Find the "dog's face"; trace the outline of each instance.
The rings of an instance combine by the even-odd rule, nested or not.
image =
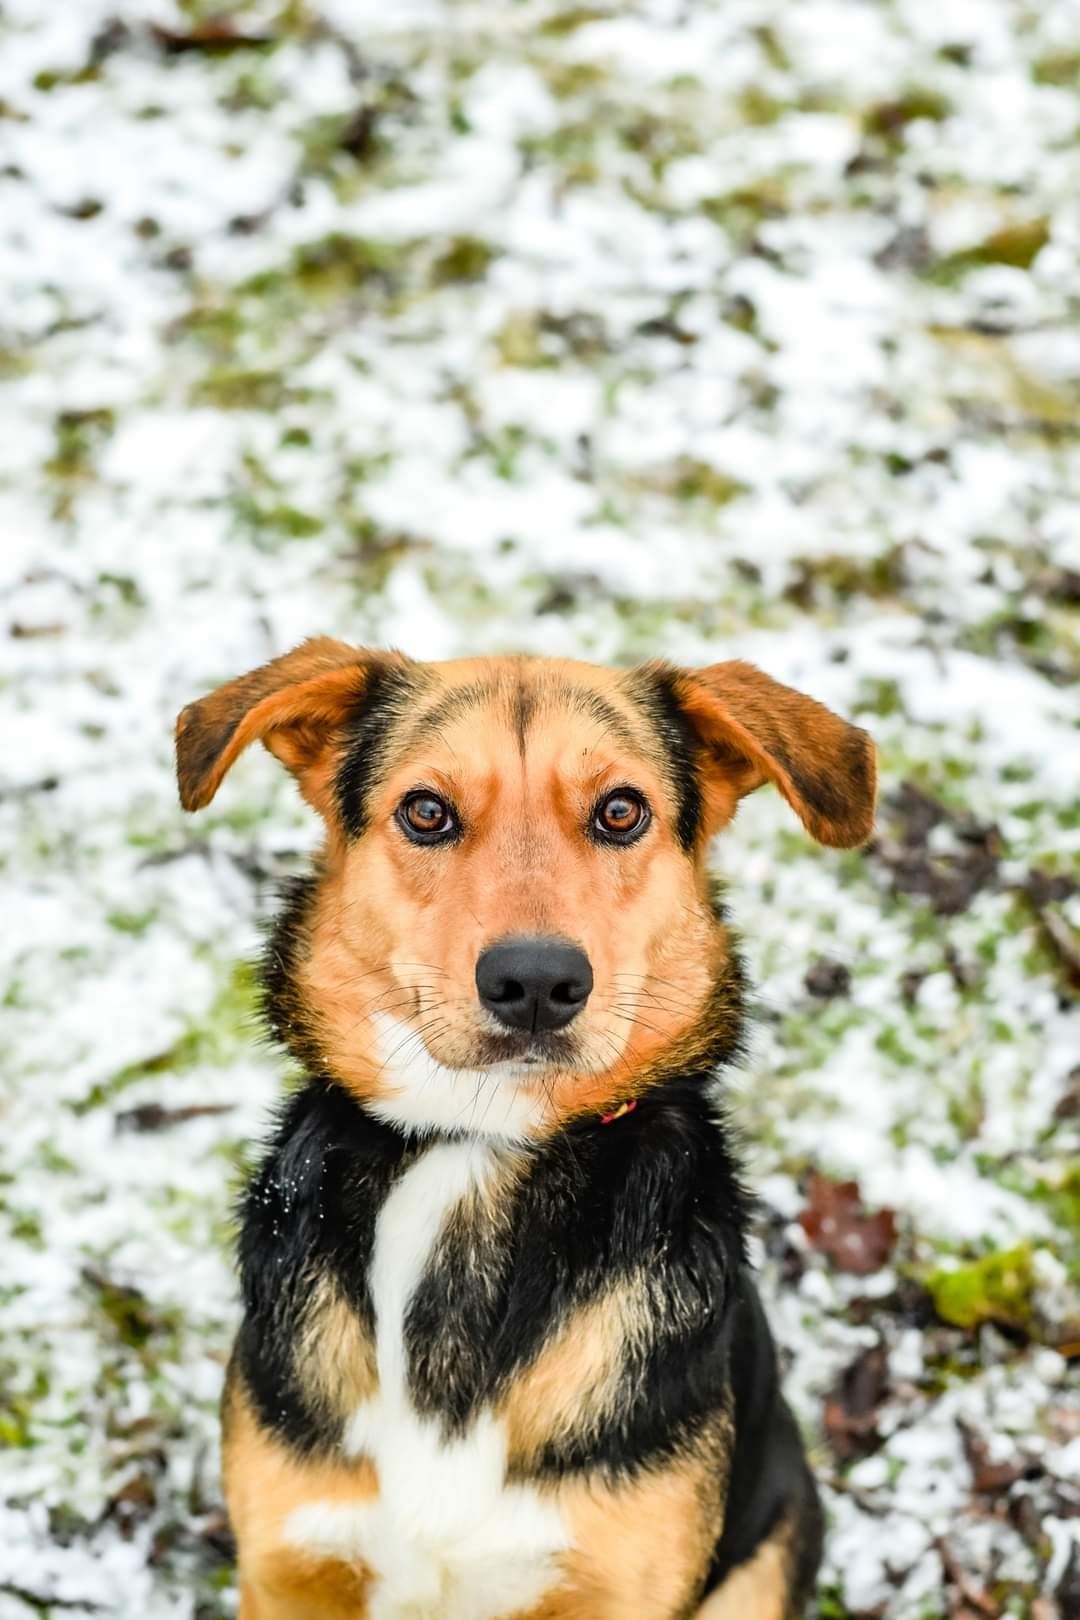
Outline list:
[[[867,735],[743,663],[685,672],[661,664],[618,672],[563,660],[504,658],[424,664],[323,639],[309,643],[184,710],[177,727],[182,802],[190,809],[207,803],[240,750],[258,737],[293,773],[327,825],[327,849],[288,941],[281,1033],[306,1061],[333,1075],[382,1113],[408,1126],[529,1134],[633,1096],[655,1075],[705,1056],[732,1010],[722,991],[731,966],[726,932],[711,901],[705,859],[709,837],[729,820],[742,794],[771,779],[820,840],[850,846],[868,836],[874,810],[873,749]]]

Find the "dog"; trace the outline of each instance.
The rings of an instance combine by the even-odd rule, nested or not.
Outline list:
[[[257,739],[290,771],[327,832],[312,873],[293,882],[267,943],[261,974],[268,1027],[302,1070],[242,1202],[239,1254],[244,1313],[225,1382],[222,1459],[244,1620],[783,1620],[802,1612],[821,1558],[822,1514],[746,1257],[749,1207],[715,1081],[741,1053],[745,975],[705,854],[745,793],[772,782],[817,841],[852,848],[870,836],[875,804],[875,753],[868,734],[743,661],[686,670],[659,661],[622,672],[559,659],[508,656],[432,663],[319,637],[186,707],[177,721],[178,784],[185,809],[207,806],[240,753]]]

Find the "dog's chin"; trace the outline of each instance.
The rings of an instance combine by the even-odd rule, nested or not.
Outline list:
[[[494,1071],[507,1078],[521,1077],[526,1079],[547,1071],[573,1069],[580,1066],[582,1056],[579,1041],[560,1032],[545,1032],[534,1034],[510,1032],[482,1036],[471,1055],[462,1066],[470,1069]]]
[[[459,1041],[432,1043],[391,1015],[377,1013],[372,1018],[375,1037],[376,1087],[364,1100],[376,1115],[402,1128],[424,1134],[435,1130],[524,1141],[550,1126],[550,1082],[558,1070],[584,1071],[578,1040],[563,1032],[546,1032],[535,1035],[510,1031],[472,1031]]]

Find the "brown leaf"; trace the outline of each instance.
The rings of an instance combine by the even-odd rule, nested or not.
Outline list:
[[[807,1204],[798,1218],[812,1247],[827,1257],[837,1269],[859,1275],[868,1275],[881,1269],[890,1257],[896,1241],[896,1219],[893,1210],[866,1211],[862,1205],[857,1181],[837,1182],[815,1172],[810,1177],[807,1189]]]
[[[117,1130],[144,1133],[161,1131],[197,1118],[215,1116],[231,1111],[232,1105],[222,1104],[195,1104],[171,1109],[156,1103],[148,1103],[117,1112],[114,1123]]]
[[[131,1476],[125,1484],[111,1496],[104,1517],[116,1523],[125,1539],[129,1539],[138,1525],[150,1516],[157,1503],[157,1493],[155,1484],[148,1472],[140,1472]]]
[[[151,34],[155,42],[166,54],[173,55],[194,52],[221,54],[237,49],[266,47],[274,42],[271,34],[241,31],[227,16],[213,16],[187,29],[180,30],[157,24],[151,25]]]
[[[982,1587],[976,1586],[970,1574],[962,1567],[947,1541],[943,1538],[936,1543],[947,1580],[956,1591],[950,1613],[953,1620],[961,1616],[970,1616],[972,1620],[983,1620],[984,1616],[997,1620],[999,1609],[996,1600]]]
[[[1069,874],[1049,872],[1039,868],[1031,868],[1017,886],[1037,910],[1051,904],[1060,904],[1069,900],[1080,891],[1080,885]]]
[[[1060,910],[1050,906],[1039,909],[1039,916],[1045,937],[1057,956],[1065,982],[1073,993],[1080,992],[1080,935],[1074,930]]]
[[[862,1352],[844,1369],[825,1401],[824,1424],[826,1436],[838,1460],[845,1462],[871,1453],[881,1443],[877,1425],[877,1409],[889,1390],[888,1352],[881,1341]]]
[[[909,781],[905,781],[888,797],[883,808],[887,828],[869,848],[887,869],[894,892],[925,897],[938,915],[954,915],[967,909],[976,894],[996,881],[1004,843],[995,825],[981,823],[969,814],[952,810]],[[953,848],[944,852],[930,846],[931,833],[943,824],[951,830]]]
[[[961,1434],[964,1452],[972,1473],[972,1489],[979,1494],[996,1495],[1007,1490],[1024,1475],[1026,1466],[1022,1460],[1014,1459],[1003,1462],[996,1462],[991,1459],[989,1446],[977,1432],[962,1421],[958,1425]]]
[[[804,982],[807,992],[816,998],[826,1000],[845,995],[850,991],[851,977],[850,969],[842,962],[827,956],[820,956],[813,961],[805,975]]]
[[[1065,1120],[1080,1117],[1080,1064],[1067,1075],[1062,1095],[1054,1107],[1054,1119]]]

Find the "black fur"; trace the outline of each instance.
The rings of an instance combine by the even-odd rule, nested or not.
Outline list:
[[[791,1586],[798,1606],[808,1597],[822,1552],[822,1516],[816,1489],[793,1417],[781,1395],[773,1341],[755,1288],[748,1286],[730,1314],[729,1329],[733,1353],[730,1360],[731,1390],[736,1423],[723,1533],[715,1550],[706,1590],[716,1588],[736,1567],[748,1560],[786,1514],[793,1520]]]
[[[281,889],[282,907],[269,926],[259,965],[260,1010],[270,1034],[311,1073],[321,1073],[324,1067],[323,1056],[307,1009],[298,989],[295,973],[300,958],[308,949],[308,915],[318,890],[319,876],[316,872],[287,879]]]
[[[419,675],[414,671],[374,665],[362,698],[349,723],[346,749],[336,782],[337,807],[344,830],[353,838],[359,838],[366,829],[369,792],[378,780],[390,739],[395,733],[395,719],[403,718],[415,700]]]
[[[645,712],[660,741],[677,802],[676,835],[682,847],[689,850],[693,847],[701,827],[703,806],[700,782],[701,742],[680,703],[677,672],[660,666],[649,666],[630,675],[629,693]]]
[[[405,1327],[415,1405],[454,1433],[506,1389],[560,1318],[641,1267],[655,1285],[650,1338],[625,1368],[627,1399],[605,1430],[550,1446],[529,1474],[550,1477],[595,1470],[612,1479],[659,1462],[690,1440],[702,1421],[732,1405],[736,1429],[725,1521],[705,1589],[713,1589],[797,1504],[801,1527],[796,1553],[808,1581],[817,1565],[821,1529],[813,1488],[792,1419],[780,1396],[775,1353],[745,1257],[747,1203],[721,1121],[716,1117],[704,1072],[668,1082],[643,1098],[636,1110],[611,1124],[581,1121],[531,1151],[528,1169],[500,1227],[470,1221],[467,1208],[446,1230],[412,1302]],[[283,1108],[270,1148],[244,1199],[240,1256],[245,1313],[236,1359],[263,1423],[301,1452],[326,1452],[340,1439],[340,1422],[311,1407],[293,1373],[293,1360],[316,1278],[329,1274],[368,1330],[374,1329],[367,1277],[378,1212],[392,1186],[424,1146],[371,1115],[331,1081],[311,1080]]]
[[[558,1318],[641,1268],[659,1283],[654,1304],[653,1341],[626,1383],[637,1391],[614,1429],[588,1448],[554,1452],[544,1460],[547,1471],[603,1466],[615,1471],[631,1469],[677,1445],[683,1427],[722,1401],[726,1370],[715,1352],[718,1322],[742,1266],[743,1199],[721,1134],[711,1122],[700,1076],[653,1091],[634,1113],[607,1128],[594,1121],[573,1127],[535,1151],[484,1269],[477,1265],[474,1230],[463,1222],[447,1231],[409,1312],[405,1326],[414,1403],[451,1429],[463,1427],[527,1365]],[[489,1289],[478,1288],[474,1279],[482,1268],[496,1280]]]
[[[403,1136],[364,1112],[340,1086],[328,1081],[311,1080],[282,1107],[269,1149],[242,1199],[239,1257],[245,1313],[235,1355],[263,1423],[301,1451],[325,1450],[340,1438],[340,1430],[306,1402],[294,1374],[294,1357],[316,1280],[326,1272],[338,1282],[346,1299],[366,1326],[374,1327],[367,1274],[378,1210],[411,1151]]]

